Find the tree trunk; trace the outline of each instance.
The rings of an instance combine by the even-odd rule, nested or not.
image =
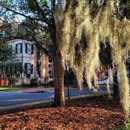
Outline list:
[[[53,16],[54,17],[53,21],[53,25],[56,25],[54,26],[50,26],[50,29],[52,42],[54,46],[53,54],[54,76],[54,86],[55,90],[54,97],[54,106],[58,107],[59,106],[65,106],[64,88],[64,70],[63,65],[62,56],[59,50],[59,48],[58,48],[61,43],[62,25],[61,21],[58,20],[59,17],[62,13],[62,11],[60,10],[55,10]],[[61,11],[61,14],[60,12]]]
[[[115,67],[115,72],[113,78],[113,92],[114,96],[119,96],[119,87],[117,73],[117,69]]]
[[[54,104],[56,107],[59,106],[65,106],[64,90],[64,71],[63,66],[62,57],[59,51],[58,53],[54,53],[53,58],[54,56],[54,61],[53,59],[54,65],[54,83],[55,91],[54,100]]]

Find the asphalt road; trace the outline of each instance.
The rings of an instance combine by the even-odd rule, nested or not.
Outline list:
[[[19,92],[10,92],[0,91],[0,109],[5,109],[12,108],[16,107],[23,106],[30,104],[30,103],[33,104],[41,102],[50,101],[48,100],[53,100],[54,98],[54,91],[52,90],[49,91],[44,93],[24,93],[17,91]],[[78,96],[85,96],[90,94],[94,94],[93,90],[92,90],[85,89],[81,91],[79,90],[70,90],[70,97],[72,98]],[[107,94],[107,92],[106,88],[101,88],[101,90],[97,93],[101,93],[106,92]],[[68,93],[66,90],[65,92],[65,96],[67,99],[68,95]]]

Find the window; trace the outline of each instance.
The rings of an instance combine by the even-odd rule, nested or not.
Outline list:
[[[31,63],[25,63],[25,73],[27,74],[31,74]]]
[[[33,45],[32,45],[28,43],[26,43],[25,46],[25,53],[29,54],[33,54]]]
[[[31,74],[31,66],[32,68],[31,63],[25,63],[25,73],[27,78],[30,78]]]
[[[18,54],[22,53],[22,43],[18,43],[17,45],[16,43],[16,54]]]

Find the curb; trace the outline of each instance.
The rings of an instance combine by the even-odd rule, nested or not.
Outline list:
[[[19,108],[32,105],[36,105],[42,103],[48,102],[52,102],[54,100],[48,99],[47,101],[47,99],[43,101],[37,101],[28,103],[20,104],[12,105],[10,106],[6,106],[0,107],[0,110],[8,110],[12,109]]]

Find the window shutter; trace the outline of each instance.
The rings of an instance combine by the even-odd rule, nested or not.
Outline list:
[[[24,73],[27,74],[27,63],[25,63],[25,69]]]
[[[15,49],[16,55],[17,53],[17,45],[16,43]]]
[[[25,43],[25,53],[27,53],[27,43]]]
[[[33,64],[31,64],[31,74],[33,74]]]
[[[22,43],[20,43],[20,53],[22,53]]]
[[[34,48],[32,44],[31,46],[31,54],[33,54],[33,48]]]

